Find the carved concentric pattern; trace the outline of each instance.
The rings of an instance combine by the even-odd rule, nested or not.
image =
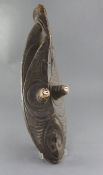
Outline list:
[[[45,159],[52,163],[58,163],[62,158],[64,153],[65,143],[65,120],[63,108],[63,102],[61,97],[62,95],[60,88],[58,88],[59,84],[59,80],[57,74],[55,63],[53,56],[51,37],[49,31],[47,17],[45,9],[42,5],[38,5],[36,9],[34,10],[33,15],[34,21],[35,23],[28,37],[22,64],[22,90],[24,110],[26,123],[29,132],[31,136],[33,141],[41,153],[43,153]],[[58,95],[54,94],[57,93]],[[40,94],[40,99],[39,97]]]
[[[60,161],[63,156],[64,152],[64,148],[65,138],[62,128],[62,124],[61,124],[59,119],[55,116],[53,116],[53,120],[52,118],[47,124],[47,127],[45,128],[43,137],[44,153],[44,157],[48,160],[53,163],[58,163],[59,159]]]

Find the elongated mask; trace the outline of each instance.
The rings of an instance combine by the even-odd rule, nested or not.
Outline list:
[[[22,64],[22,87],[23,103],[26,122],[27,127],[33,141],[38,149],[43,155],[45,159],[52,163],[58,163],[62,159],[64,152],[66,140],[65,127],[65,120],[63,106],[63,96],[68,93],[68,86],[62,85],[59,83],[59,79],[57,73],[55,62],[53,55],[53,50],[50,32],[49,30],[46,11],[43,5],[39,4],[34,10],[33,15],[34,25],[28,37]]]

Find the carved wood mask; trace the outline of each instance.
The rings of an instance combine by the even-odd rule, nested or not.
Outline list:
[[[33,15],[34,25],[28,37],[26,47],[24,53],[22,65],[22,87],[23,103],[26,122],[27,127],[33,141],[38,149],[43,155],[45,159],[52,163],[58,163],[62,158],[64,154],[65,145],[66,141],[66,132],[65,119],[63,105],[63,96],[68,93],[68,86],[62,85],[60,84],[56,69],[55,62],[53,55],[53,51],[51,35],[49,29],[46,10],[43,6],[39,4],[34,10]]]

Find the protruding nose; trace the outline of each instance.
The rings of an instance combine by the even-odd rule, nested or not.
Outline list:
[[[59,86],[52,86],[51,89],[51,93],[52,97],[56,100],[61,97],[69,93],[69,86],[61,85],[57,85]]]
[[[68,94],[69,92],[69,86],[64,86],[63,84],[62,88],[65,94]]]

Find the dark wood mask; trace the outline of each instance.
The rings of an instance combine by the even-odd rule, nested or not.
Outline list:
[[[22,90],[24,110],[27,127],[30,134],[36,146],[41,153],[43,153],[44,158],[52,163],[58,163],[62,159],[64,152],[66,140],[65,128],[65,121],[63,105],[63,97],[68,91],[68,87],[60,84],[56,69],[55,62],[53,55],[53,50],[50,32],[49,30],[46,11],[43,5],[39,5],[34,9],[33,16],[35,23],[28,37],[22,64]]]

